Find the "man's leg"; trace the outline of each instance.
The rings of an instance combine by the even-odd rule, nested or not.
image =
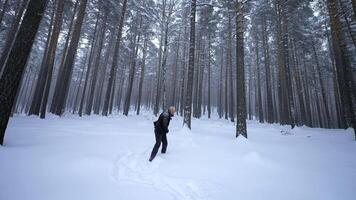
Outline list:
[[[163,134],[162,137],[162,146],[161,153],[166,153],[167,145],[168,145],[167,138],[167,134]]]
[[[151,153],[151,155],[149,161],[152,161],[155,157],[157,153],[159,148],[162,141],[162,134],[161,134],[156,131],[155,132],[155,138],[156,142]]]

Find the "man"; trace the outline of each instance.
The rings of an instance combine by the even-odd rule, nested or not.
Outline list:
[[[155,138],[156,142],[153,148],[149,161],[151,162],[155,157],[157,153],[161,143],[162,143],[162,147],[161,152],[162,153],[164,154],[166,151],[168,143],[167,142],[167,138],[166,134],[169,132],[168,127],[171,119],[174,115],[176,111],[175,107],[168,107],[170,108],[166,111],[160,114],[160,115],[157,121],[154,122],[154,126]]]

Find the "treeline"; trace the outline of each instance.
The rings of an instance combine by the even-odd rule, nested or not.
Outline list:
[[[312,127],[335,128],[356,127],[356,91],[355,87],[356,27],[355,0],[258,0],[252,1],[194,0],[190,1],[178,0],[122,0],[118,1],[102,0],[2,0],[0,4],[0,77],[0,114],[1,128],[4,133],[9,114],[23,113],[45,117],[48,112],[61,116],[67,112],[81,116],[95,114],[106,116],[116,112],[138,114],[144,109],[152,111],[155,115],[169,106],[176,106],[186,125],[191,128],[191,117],[199,118],[205,115],[210,118],[215,112],[221,118],[229,119],[237,124],[237,133],[247,136],[244,119],[257,119],[261,122],[278,123],[295,126],[306,125]],[[21,49],[16,49],[17,45],[21,45]],[[26,46],[30,49],[27,55]],[[30,18],[30,14],[38,16]]]

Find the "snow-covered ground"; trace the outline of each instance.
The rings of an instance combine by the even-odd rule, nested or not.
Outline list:
[[[352,130],[333,130],[304,128],[296,128],[286,135],[280,132],[286,129],[278,125],[260,124],[254,121],[248,122],[248,140],[241,138],[235,139],[235,128],[232,123],[224,120],[193,120],[191,133],[182,127],[182,118],[178,117],[173,118],[168,136],[168,154],[159,154],[152,163],[147,161],[154,143],[153,124],[154,117],[148,114],[140,116],[132,116],[126,117],[119,115],[109,117],[93,116],[80,118],[76,116],[57,117],[51,116],[44,120],[35,117],[17,116],[11,119],[6,137],[6,146],[0,148],[0,200],[7,200],[158,200],[200,200],[204,199],[231,200],[241,199],[246,200],[352,200],[356,198],[356,143],[353,139]]]

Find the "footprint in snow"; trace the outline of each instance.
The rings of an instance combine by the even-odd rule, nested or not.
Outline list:
[[[176,200],[200,200],[205,199],[206,192],[202,192],[202,187],[208,185],[205,183],[196,181],[186,178],[171,177],[171,176],[162,173],[162,170],[160,170],[161,164],[164,160],[158,155],[152,163],[148,162],[147,157],[151,151],[147,150],[139,153],[134,153],[130,151],[117,155],[114,164],[112,174],[113,179],[118,183],[141,184],[148,185],[154,187],[155,189],[167,192]],[[205,191],[209,191],[207,188]]]

